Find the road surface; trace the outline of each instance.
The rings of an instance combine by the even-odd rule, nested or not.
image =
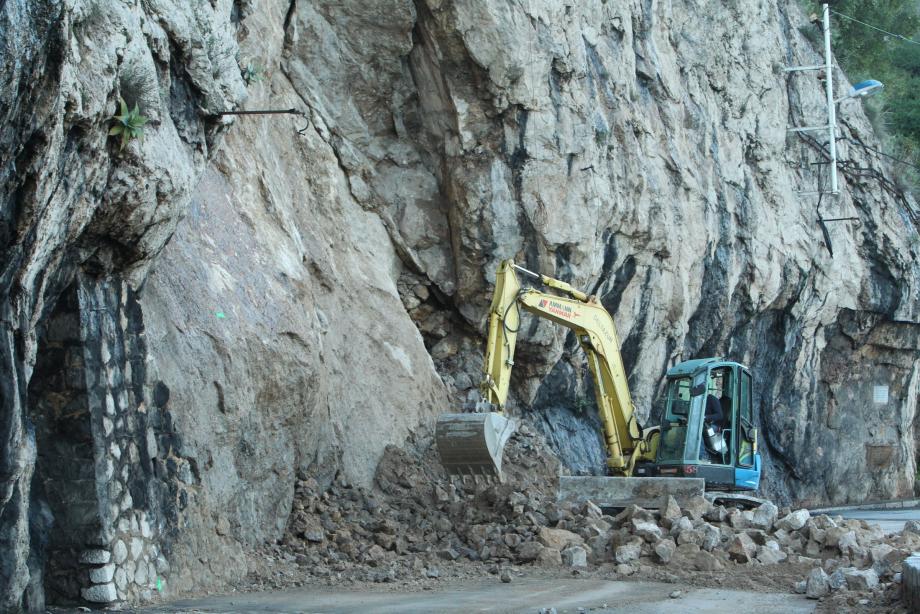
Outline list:
[[[330,613],[418,614],[462,612],[467,613],[539,612],[543,608],[555,608],[558,613],[576,613],[581,608],[592,613],[628,612],[632,614],[656,614],[664,611],[724,614],[731,612],[802,614],[814,612],[816,603],[800,595],[697,588],[665,583],[614,581],[591,579],[515,579],[511,584],[503,584],[497,578],[462,582],[456,581],[441,589],[426,591],[359,590],[344,588],[313,587],[287,591],[241,594],[175,602],[168,605],[138,609],[138,613],[151,614],[207,613]],[[673,599],[668,596],[675,590],[681,590],[680,597]]]
[[[911,509],[873,509],[845,510],[829,512],[829,515],[840,515],[846,518],[866,520],[870,522],[879,524],[885,532],[894,532],[901,531],[908,520],[916,520],[920,521],[920,508],[913,508]]]

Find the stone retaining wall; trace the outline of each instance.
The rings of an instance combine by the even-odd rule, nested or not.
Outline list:
[[[133,292],[121,281],[81,276],[52,315],[41,339],[32,400],[39,446],[38,479],[48,504],[48,547],[46,588],[56,600],[100,603],[149,601],[166,589],[170,569],[167,559],[170,528],[175,529],[179,511],[187,500],[183,487],[196,481],[193,465],[174,453],[177,442],[167,410],[168,390],[161,384],[150,387],[145,381],[146,352],[142,314]]]

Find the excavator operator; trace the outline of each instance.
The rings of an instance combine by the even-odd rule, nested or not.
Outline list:
[[[716,371],[711,382],[710,391],[707,395],[703,430],[700,445],[700,459],[721,464],[724,463],[724,456],[727,451],[727,447],[722,434],[723,430],[730,427],[731,405],[731,399],[729,395],[730,383],[725,381],[724,374]],[[720,393],[717,397],[715,393]]]
[[[714,394],[707,394],[705,417],[706,422],[714,425],[720,430],[723,428],[724,422],[723,404]]]

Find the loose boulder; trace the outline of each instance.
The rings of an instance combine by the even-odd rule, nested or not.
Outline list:
[[[789,531],[797,531],[804,527],[810,516],[809,510],[803,509],[799,509],[785,516],[776,523],[776,527]]]
[[[633,534],[644,539],[647,542],[652,543],[658,540],[662,537],[662,530],[656,523],[647,521],[635,517],[630,520],[630,529]]]
[[[560,551],[555,548],[543,548],[537,555],[535,562],[541,565],[553,567],[559,567],[562,563],[562,559]]]
[[[654,552],[662,563],[666,564],[670,562],[676,549],[676,543],[671,539],[663,539],[656,543],[653,548]]]
[[[542,527],[538,534],[538,541],[547,548],[553,548],[560,551],[571,544],[583,544],[584,540],[580,535],[564,529],[557,529],[546,527]]]
[[[778,510],[777,506],[770,502],[765,502],[754,511],[751,525],[755,528],[769,531],[772,529],[778,514]]]
[[[721,542],[721,531],[717,528],[707,523],[702,523],[698,529],[696,529],[702,533],[702,543],[700,544],[702,549],[710,552],[719,546]]]
[[[517,557],[520,562],[531,562],[537,559],[540,553],[544,548],[544,546],[537,542],[530,541],[522,544],[518,550],[518,554]]]
[[[638,538],[634,538],[634,539],[620,546],[615,549],[614,558],[617,563],[624,564],[637,560],[641,554],[642,540]]]
[[[806,579],[806,597],[813,599],[818,599],[825,596],[830,593],[830,586],[829,579],[825,571],[821,568],[813,568],[810,572]]]
[[[842,569],[836,569],[829,577],[829,585],[832,590],[837,590],[845,587],[847,585],[844,573]]]
[[[694,557],[693,561],[695,569],[702,571],[717,571],[723,568],[722,562],[709,552],[701,549]]]
[[[682,516],[675,521],[672,525],[670,529],[670,534],[673,538],[677,536],[683,532],[693,530],[693,524],[689,518]]]
[[[768,546],[759,546],[757,549],[756,559],[763,565],[774,565],[786,560],[788,557],[786,553],[777,548],[772,548]]]
[[[757,551],[757,546],[751,538],[746,533],[740,533],[735,536],[728,550],[730,558],[735,561],[741,563],[748,563],[753,560]]]
[[[561,556],[563,564],[569,567],[578,568],[582,568],[587,567],[587,551],[580,546],[570,546],[561,552]]]
[[[851,590],[866,590],[875,588],[879,583],[879,579],[877,573],[872,569],[861,570],[854,568],[850,568],[843,571],[847,586]]]
[[[713,507],[712,503],[704,497],[700,496],[696,496],[689,499],[683,507],[685,515],[687,515],[695,521],[702,520],[704,515],[710,511]]]
[[[663,505],[660,510],[661,520],[661,525],[669,530],[673,523],[682,516],[682,513],[679,505],[673,496],[668,495]]]

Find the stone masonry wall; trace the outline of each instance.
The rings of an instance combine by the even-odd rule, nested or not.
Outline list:
[[[94,566],[90,572],[91,583],[80,593],[89,602],[110,602],[118,600],[149,601],[154,590],[162,590],[168,566],[160,550],[160,541],[167,526],[162,504],[166,494],[165,484],[156,479],[155,464],[160,460],[156,433],[157,411],[145,400],[144,367],[146,356],[140,310],[132,292],[121,282],[81,276],[79,287],[81,333],[83,340],[88,403],[91,414],[96,464],[96,491],[98,495],[101,526],[96,547],[84,552],[82,560]]]
[[[36,359],[39,330],[79,271],[126,276],[136,288],[180,221],[190,193],[230,124],[212,112],[237,107],[247,95],[237,60],[236,33],[241,3],[234,0],[191,2],[183,0],[15,0],[0,3],[0,140],[0,476],[0,611],[44,610],[41,545],[50,524],[50,510],[41,498],[31,493],[37,450],[27,394]],[[138,105],[146,118],[144,137],[123,146],[109,131],[121,97]],[[105,428],[100,417],[93,416],[92,431]],[[136,442],[142,464],[143,437]],[[123,432],[116,428],[117,416],[111,416],[113,433]],[[129,445],[121,458],[131,458]]]
[[[35,419],[39,452],[36,477],[50,510],[46,529],[49,534],[46,588],[54,601],[104,603],[149,601],[165,589],[169,578],[168,537],[176,527],[179,509],[190,500],[186,489],[196,481],[190,462],[174,455],[176,441],[169,415],[162,409],[168,402],[168,390],[161,383],[146,394],[146,349],[142,316],[135,294],[121,281],[82,275],[61,300],[41,336],[30,408]]]

